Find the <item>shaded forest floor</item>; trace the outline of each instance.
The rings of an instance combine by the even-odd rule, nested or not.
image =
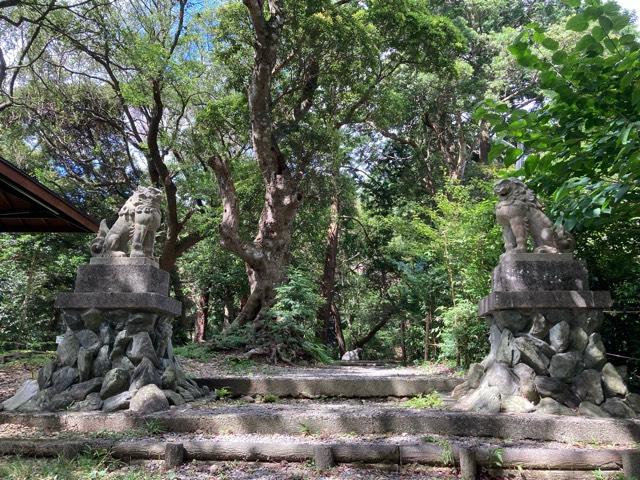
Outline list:
[[[163,461],[149,461],[125,464],[112,459],[99,451],[73,460],[57,459],[27,459],[16,457],[8,457],[0,458],[0,477],[4,480],[47,480],[52,479],[77,480],[94,479],[117,480],[243,480],[354,480],[413,479],[417,480],[458,478],[454,469],[428,467],[409,465],[400,469],[394,466],[364,466],[340,465],[326,472],[320,472],[310,463],[303,464],[282,462],[278,463],[230,462],[194,462],[166,471]]]

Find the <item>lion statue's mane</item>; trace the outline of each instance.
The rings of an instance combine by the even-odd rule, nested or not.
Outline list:
[[[574,251],[575,243],[573,237],[560,226],[556,226],[542,211],[542,206],[536,197],[535,193],[519,180],[514,178],[509,178],[496,183],[494,190],[499,200],[496,206],[496,220],[503,228],[503,237],[506,252],[527,252],[527,241],[530,235],[534,248],[534,253],[561,253]]]
[[[131,240],[131,249],[130,256],[135,257],[140,256],[153,257],[153,251],[155,240],[155,234],[160,225],[161,219],[161,190],[153,187],[145,187],[139,186],[131,197],[127,200],[118,213],[118,218],[112,227],[108,228],[106,220],[102,220],[97,237],[91,244],[91,253],[95,256],[126,256],[129,240]]]

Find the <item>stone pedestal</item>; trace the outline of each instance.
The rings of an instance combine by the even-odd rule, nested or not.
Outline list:
[[[31,399],[17,407],[17,411],[76,410],[83,411],[100,410],[108,412],[130,407],[139,412],[152,411],[183,403],[204,395],[206,391],[186,377],[174,355],[171,341],[173,317],[181,313],[181,303],[168,297],[169,287],[169,274],[158,268],[157,262],[150,258],[106,257],[94,257],[89,264],[78,267],[74,293],[59,294],[55,303],[67,329],[58,347],[56,359],[43,367],[38,376],[39,391]]]
[[[603,319],[603,310],[612,306],[609,292],[588,290],[588,275],[585,267],[570,254],[517,253],[504,255],[494,271],[492,293],[480,301],[479,314],[487,319],[490,329],[491,352],[482,362],[471,366],[467,380],[454,390],[454,396],[460,398],[458,405],[461,409],[488,412],[531,412],[601,416],[632,417],[639,405],[637,396],[629,393],[622,377],[612,364],[608,363],[599,330]]]

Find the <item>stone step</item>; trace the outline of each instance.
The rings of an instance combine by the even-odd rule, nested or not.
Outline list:
[[[228,388],[233,396],[256,395],[272,394],[281,397],[304,397],[308,398],[327,397],[359,398],[376,397],[407,397],[435,391],[442,392],[449,392],[464,380],[458,377],[439,375],[431,375],[419,376],[414,375],[398,376],[366,376],[341,374],[319,375],[241,376],[225,376],[195,379],[199,385],[208,387],[212,390],[220,388]]]
[[[473,462],[475,468],[528,471],[549,470],[558,472],[577,471],[592,473],[596,469],[609,473],[616,472],[638,457],[640,450],[580,448],[554,445],[535,446],[530,444],[510,446],[464,438],[455,439],[406,436],[383,438],[325,439],[271,435],[263,436],[241,436],[227,435],[215,437],[172,435],[127,440],[74,437],[59,439],[34,439],[0,438],[0,455],[46,456],[53,457],[62,454],[67,457],[73,457],[87,448],[109,450],[114,457],[126,460],[139,459],[163,459],[172,466],[188,461],[231,461],[302,462],[313,460],[318,468],[329,468],[338,463],[363,463],[403,465],[415,464],[471,467],[464,462]],[[581,478],[571,474],[560,478]]]
[[[149,421],[161,424],[166,431],[180,434],[199,432],[210,434],[270,434],[299,435],[305,433],[315,435],[386,435],[390,434],[463,436],[573,443],[634,446],[640,436],[640,422],[635,420],[605,419],[535,414],[510,415],[506,414],[490,414],[426,409],[422,410],[399,407],[397,403],[356,405],[344,402],[328,403],[306,401],[295,404],[261,404],[229,405],[213,402],[200,407],[174,408],[165,412],[140,416],[123,413],[75,412],[24,414],[0,412],[0,424],[18,424],[50,431],[83,432],[97,432],[102,431],[123,432],[144,427]]]

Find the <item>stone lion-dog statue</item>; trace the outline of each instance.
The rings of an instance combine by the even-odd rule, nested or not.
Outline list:
[[[527,252],[527,243],[529,236],[531,236],[535,253],[564,253],[573,251],[575,244],[573,237],[560,226],[556,226],[545,214],[542,210],[542,206],[537,199],[535,193],[519,180],[514,178],[508,178],[495,183],[494,191],[499,199],[495,210],[497,222],[502,226],[505,249],[506,253],[520,253]]]
[[[128,199],[118,213],[118,218],[109,230],[106,220],[102,220],[97,237],[91,244],[91,252],[93,256],[114,256],[119,257],[126,256],[129,240],[131,240],[130,257],[153,257],[153,253],[155,241],[155,234],[161,223],[161,190],[156,188],[139,186],[132,196]]]

